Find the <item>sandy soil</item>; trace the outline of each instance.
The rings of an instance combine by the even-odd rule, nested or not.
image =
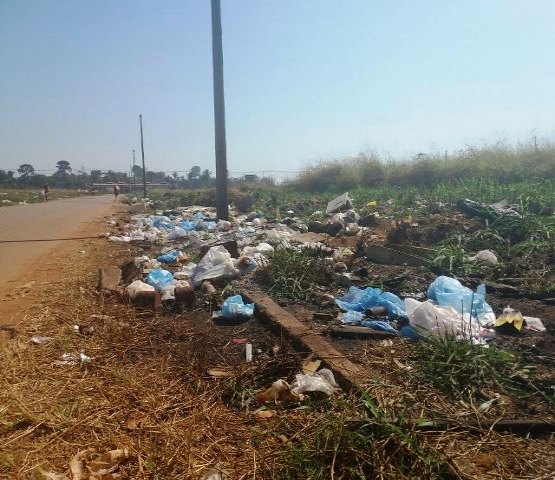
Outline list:
[[[110,194],[96,197],[86,197],[54,201],[43,204],[35,204],[19,207],[0,208],[0,299],[0,324],[17,324],[21,317],[20,313],[29,300],[28,293],[40,294],[40,285],[56,280],[60,274],[59,264],[64,261],[66,250],[89,242],[105,245],[105,239],[80,241],[35,241],[39,239],[53,239],[73,237],[95,236],[102,232],[99,222],[106,215],[117,208]],[[23,240],[16,243],[1,243],[5,240]]]

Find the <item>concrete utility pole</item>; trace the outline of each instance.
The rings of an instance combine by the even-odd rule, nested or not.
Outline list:
[[[133,156],[133,162],[132,166],[131,175],[133,187],[133,192],[135,189],[135,185],[136,181],[135,176],[135,168],[134,168],[136,164],[135,157],[135,149],[132,150]]]
[[[216,173],[217,197],[217,218],[223,220],[229,220],[228,201],[228,192],[227,185],[228,179],[226,151],[225,112],[223,71],[223,59],[222,38],[221,15],[220,0],[211,0],[212,26],[213,79],[214,103],[215,139]]]
[[[142,157],[143,179],[143,198],[147,198],[146,179],[146,174],[145,163],[144,152],[143,135],[142,118],[142,114],[140,114],[140,127],[141,143]]]

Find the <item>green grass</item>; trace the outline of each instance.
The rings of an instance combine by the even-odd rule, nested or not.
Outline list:
[[[473,345],[467,341],[461,341],[449,336],[441,337],[435,335],[416,343],[412,357],[419,370],[422,377],[438,389],[455,398],[461,398],[473,395],[479,390],[490,387],[513,393],[526,390],[530,373],[520,362],[516,355],[499,349],[492,346],[488,348],[477,345]]]
[[[290,248],[277,247],[274,252],[268,255],[268,261],[258,272],[258,278],[268,293],[275,298],[286,298],[303,301],[308,300],[315,285],[326,281],[326,271],[323,259],[312,252],[305,250],[300,251]]]
[[[396,160],[381,157],[373,153],[362,153],[354,157],[321,162],[306,168],[295,183],[304,191],[348,190],[361,186],[375,187],[386,186],[400,186],[431,187],[435,185],[450,183],[459,179],[478,181],[495,181],[502,184],[515,183],[539,179],[553,179],[555,175],[555,147],[547,143],[539,147],[535,145],[521,145],[515,148],[501,144],[490,145],[486,145],[478,148],[472,147],[450,154],[445,153],[421,154],[412,159]]]
[[[411,429],[402,416],[394,423],[389,420],[382,409],[377,406],[364,391],[362,404],[368,413],[368,419],[361,422],[349,422],[343,415],[331,414],[327,416],[316,426],[290,445],[287,460],[279,477],[284,480],[302,479],[320,480],[332,478],[343,479],[393,478],[407,479],[412,478],[443,479],[452,478],[449,466],[433,452],[423,446],[417,434]]]

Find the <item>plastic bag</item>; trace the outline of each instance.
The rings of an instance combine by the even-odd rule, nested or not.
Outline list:
[[[468,257],[468,260],[472,262],[484,263],[485,264],[494,265],[498,263],[498,259],[494,252],[490,250],[480,250],[476,255]]]
[[[291,386],[291,391],[296,394],[302,394],[306,392],[322,392],[329,396],[333,394],[338,388],[338,386],[331,371],[327,369],[322,369],[312,375],[297,374],[295,379]]]
[[[371,320],[363,320],[361,323],[362,326],[370,328],[375,330],[389,332],[396,333],[396,330],[388,323],[383,321]]]
[[[142,231],[138,230],[135,230],[131,232],[130,233],[129,235],[130,241],[143,241],[145,238],[144,234]]]
[[[479,285],[475,293],[469,288],[465,287],[457,280],[453,278],[444,276],[440,276],[433,281],[430,285],[427,292],[428,298],[436,302],[441,306],[445,306],[450,307],[461,315],[467,313],[476,318],[483,324],[490,323],[496,319],[492,309],[485,301],[485,285]]]
[[[128,294],[131,298],[134,298],[137,294],[138,293],[144,291],[155,291],[155,288],[152,286],[139,280],[135,280],[125,288]]]
[[[406,314],[405,305],[401,299],[394,294],[389,292],[383,292],[379,289],[369,287],[365,289],[360,289],[356,287],[352,286],[344,296],[339,298],[335,299],[336,304],[343,310],[348,311],[354,311],[363,312],[372,307],[379,306],[385,307],[388,315],[406,318]]]
[[[216,246],[209,249],[209,250],[196,267],[193,277],[194,286],[199,286],[204,280],[234,276],[239,273],[234,265],[230,253],[222,246]]]
[[[460,313],[448,306],[443,306],[437,305],[430,301],[420,302],[410,298],[406,298],[405,303],[410,325],[416,328],[418,332],[428,332],[435,333],[441,336],[450,336],[467,338],[479,335],[479,325],[471,320],[468,315],[462,317]]]
[[[340,318],[341,323],[346,324],[350,324],[354,325],[362,323],[361,322],[365,317],[364,313],[351,310],[340,314],[339,320]]]
[[[182,252],[176,250],[172,250],[170,251],[157,257],[157,260],[162,263],[175,263],[179,257],[183,255]]]
[[[150,271],[146,279],[146,283],[154,287],[158,291],[163,291],[168,289],[172,284],[174,280],[172,273],[166,270],[160,268],[155,270]]]
[[[173,229],[167,236],[168,240],[176,240],[187,236],[188,234],[186,230],[178,226],[177,226],[173,228]]]
[[[241,295],[236,295],[227,298],[224,302],[222,306],[222,316],[225,318],[232,318],[240,316],[245,317],[253,317],[255,304],[245,304],[242,299]]]

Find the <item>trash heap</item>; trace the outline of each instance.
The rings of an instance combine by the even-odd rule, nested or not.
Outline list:
[[[519,316],[508,309],[498,320],[486,300],[486,287],[482,284],[474,291],[464,286],[454,278],[439,276],[427,287],[427,300],[412,298],[402,299],[393,293],[370,287],[360,288],[353,284],[353,280],[361,280],[353,266],[354,250],[344,247],[329,248],[323,241],[306,241],[305,232],[324,233],[333,236],[358,236],[361,244],[365,244],[367,227],[377,220],[377,212],[362,218],[352,209],[352,202],[346,193],[329,202],[326,212],[314,212],[313,217],[321,220],[309,220],[305,225],[290,210],[283,219],[277,210],[275,220],[269,220],[257,211],[247,215],[238,215],[232,210],[233,221],[216,220],[215,208],[196,206],[184,207],[154,215],[134,214],[123,235],[106,235],[110,241],[124,243],[135,242],[150,247],[160,247],[159,254],[154,257],[143,255],[134,259],[135,274],[125,290],[132,302],[141,306],[172,306],[179,303],[193,304],[197,288],[208,295],[216,294],[216,286],[225,286],[233,279],[250,274],[267,263],[267,257],[277,249],[319,249],[328,268],[334,274],[338,284],[350,287],[345,295],[337,298],[330,297],[342,311],[338,318],[343,325],[357,325],[417,340],[432,333],[485,345],[500,327],[517,331],[529,322],[537,332],[544,328],[539,319]],[[240,295],[226,299],[221,312],[215,312],[215,319],[253,316],[254,306],[244,304]],[[368,260],[380,262],[382,256],[391,254],[388,248],[370,244],[367,254]],[[473,260],[494,264],[497,260],[494,253],[486,250],[478,253]],[[424,259],[395,251],[402,264],[414,265],[407,261],[419,260],[415,265],[425,265]],[[203,255],[198,263],[191,261],[185,251],[192,248]]]

